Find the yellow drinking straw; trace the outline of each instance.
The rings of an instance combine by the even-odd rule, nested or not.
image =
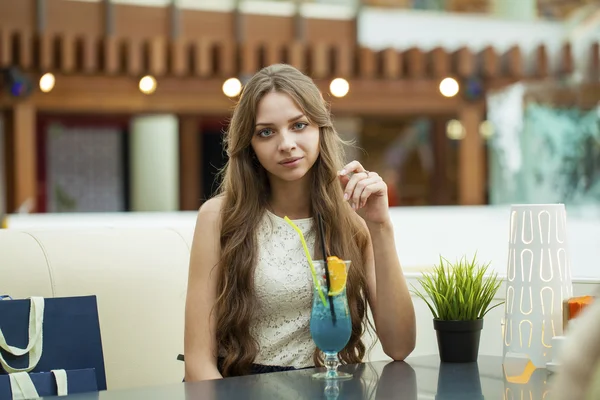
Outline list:
[[[316,272],[310,254],[309,250],[302,232],[286,215],[284,219],[298,234],[300,238],[302,244],[310,267],[313,279],[314,284],[325,307],[327,305],[325,297],[323,293],[317,277]]]

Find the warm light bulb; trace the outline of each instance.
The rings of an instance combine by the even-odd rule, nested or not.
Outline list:
[[[483,121],[480,125],[479,129],[480,133],[481,136],[485,139],[490,139],[494,134],[494,129],[493,124],[489,121]]]
[[[349,82],[346,80],[342,78],[337,78],[332,80],[330,84],[330,91],[332,95],[339,98],[342,97],[346,96],[349,91]]]
[[[228,97],[235,97],[239,95],[241,93],[242,89],[242,84],[240,80],[236,78],[229,78],[223,83],[222,90],[224,94]]]
[[[148,75],[140,79],[139,85],[139,89],[142,93],[147,94],[151,94],[155,92],[157,87],[157,83],[156,79],[152,76]]]
[[[452,97],[456,95],[459,91],[459,86],[458,82],[454,79],[449,77],[444,79],[440,82],[439,89],[442,95],[446,97]]]
[[[49,92],[54,88],[56,80],[54,75],[51,73],[46,73],[40,78],[39,85],[41,91],[45,93]]]
[[[446,129],[446,133],[448,138],[454,140],[460,140],[464,138],[466,134],[464,127],[460,121],[456,120],[450,120],[447,124]]]

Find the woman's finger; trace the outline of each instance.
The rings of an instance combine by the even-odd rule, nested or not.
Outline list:
[[[351,205],[353,204],[353,200],[355,196],[355,190],[358,184],[363,180],[367,179],[367,173],[354,173],[350,178],[347,184],[344,189],[344,200],[350,200]]]
[[[344,176],[352,173],[365,172],[366,172],[366,170],[358,161],[354,160],[344,166],[344,167],[339,173],[340,176]]]
[[[369,177],[358,182],[354,191],[352,200],[352,204],[354,204],[356,209],[364,207],[368,198],[373,192],[370,188],[380,182],[382,180],[377,176],[370,177],[372,176],[369,173]]]
[[[365,206],[369,197],[375,193],[385,191],[385,183],[381,180],[373,180],[373,183],[367,185],[363,191],[362,191],[360,199],[359,208],[361,208]]]

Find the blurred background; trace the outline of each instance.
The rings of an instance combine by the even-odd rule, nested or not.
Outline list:
[[[338,132],[358,145],[347,157],[360,159],[369,170],[377,170],[389,185],[391,206],[463,206],[559,202],[597,210],[600,199],[600,3],[588,0],[35,0],[0,0],[0,217],[8,214],[149,211],[171,212],[196,210],[217,189],[216,173],[226,160],[220,144],[233,106],[245,80],[263,66],[281,62],[292,64],[313,77],[330,103]]]

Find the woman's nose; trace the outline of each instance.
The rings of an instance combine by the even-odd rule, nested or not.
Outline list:
[[[281,151],[288,151],[292,150],[296,148],[296,144],[294,136],[291,132],[290,132],[286,130],[281,132],[280,136],[281,140],[279,147]]]

